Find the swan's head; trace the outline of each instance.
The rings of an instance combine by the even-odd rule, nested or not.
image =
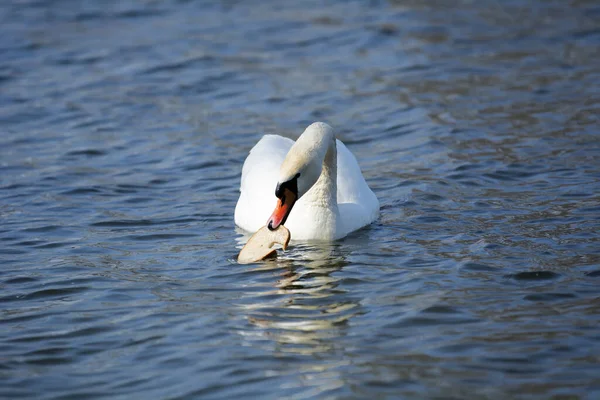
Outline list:
[[[279,179],[275,191],[275,195],[279,200],[273,213],[267,222],[268,228],[272,230],[285,223],[296,201],[304,195],[318,180],[321,174],[323,162],[330,145],[335,145],[335,136],[333,130],[328,124],[321,122],[316,122],[308,126],[289,151],[281,166]]]

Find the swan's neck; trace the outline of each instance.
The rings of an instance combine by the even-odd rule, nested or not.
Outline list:
[[[328,232],[321,232],[333,238],[336,233],[339,213],[337,202],[337,151],[335,138],[329,144],[323,163],[321,174],[316,182],[305,194],[302,198],[306,204],[313,209],[319,220],[317,222],[322,229]]]
[[[327,199],[327,203],[330,204],[337,209],[337,148],[335,138],[330,143],[329,147],[323,162],[321,175],[315,185],[321,184],[323,192],[322,196]]]

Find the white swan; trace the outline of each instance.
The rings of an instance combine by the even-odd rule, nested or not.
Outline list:
[[[315,122],[308,127],[296,141],[276,135],[265,135],[251,150],[243,165],[240,189],[241,193],[235,209],[235,224],[246,231],[255,232],[266,224],[273,230],[283,223],[290,231],[293,240],[336,240],[374,221],[379,216],[379,201],[365,181],[355,157],[341,141],[335,139],[333,129],[325,123]]]

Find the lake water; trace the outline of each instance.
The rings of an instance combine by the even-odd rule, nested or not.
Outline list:
[[[0,397],[48,399],[322,398],[487,399],[600,399],[600,7],[596,1],[324,1],[270,2],[13,0],[0,3]],[[381,218],[374,224],[332,244],[295,243],[279,260],[249,265],[235,263],[242,236],[232,222],[242,163],[250,148],[265,132],[297,137],[310,122],[328,121],[358,159],[365,177],[381,202]]]

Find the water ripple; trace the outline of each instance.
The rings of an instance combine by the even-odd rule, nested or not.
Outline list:
[[[276,6],[267,2],[108,1],[104,3],[39,1],[0,2],[2,65],[0,69],[0,264],[0,324],[0,397],[11,398],[397,398],[595,398],[598,343],[599,212],[598,121],[598,7],[589,2],[431,2],[299,2]],[[382,203],[380,220],[332,244],[295,243],[275,260],[239,266],[234,259],[247,237],[232,226],[242,163],[252,145],[266,132],[294,138],[314,119],[329,122],[360,163],[364,175]]]

